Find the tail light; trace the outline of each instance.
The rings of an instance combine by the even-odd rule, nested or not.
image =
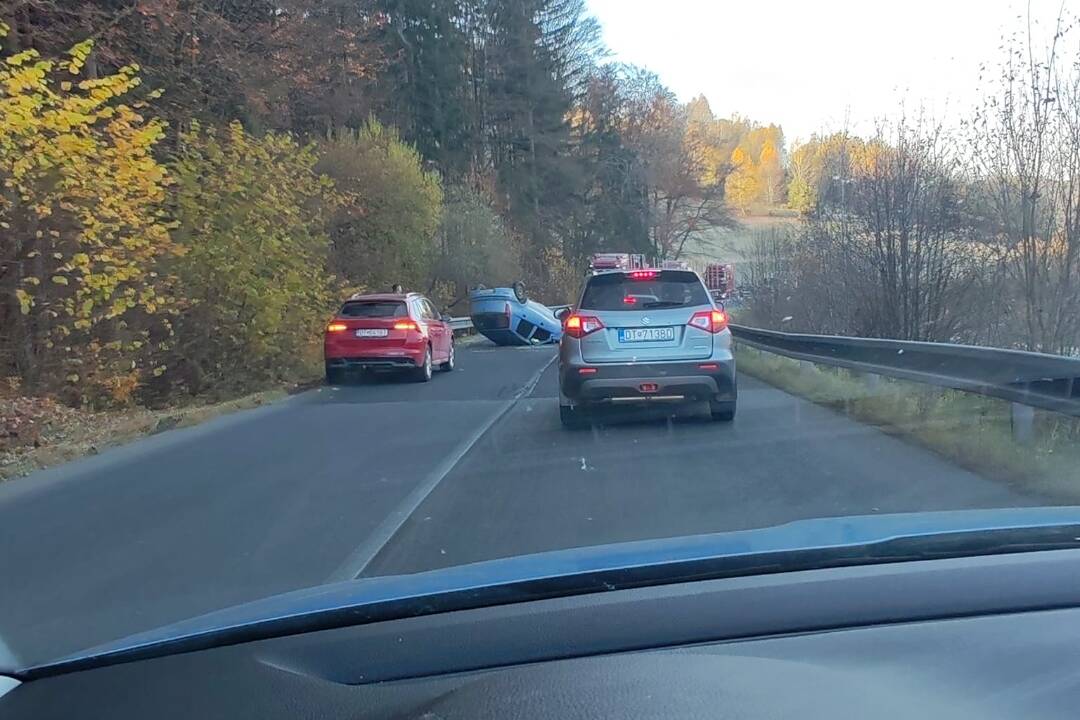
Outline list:
[[[344,332],[347,328],[347,324],[340,322],[332,322],[327,326],[326,331],[329,333]]]
[[[417,323],[411,320],[404,320],[402,321],[398,321],[394,323],[393,328],[395,330],[416,331],[420,329]]]
[[[564,323],[564,332],[574,338],[581,338],[604,327],[601,321],[597,318],[593,316],[571,314],[566,319]]]
[[[629,273],[629,277],[634,280],[648,280],[655,279],[658,275],[658,271],[654,270],[637,270]]]
[[[723,311],[717,310],[696,312],[690,319],[688,325],[713,333],[718,333],[727,327],[728,320],[726,315]]]

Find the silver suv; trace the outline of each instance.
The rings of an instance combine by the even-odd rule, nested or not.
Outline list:
[[[589,410],[600,405],[708,401],[713,419],[731,421],[736,413],[737,388],[731,335],[724,311],[715,305],[699,276],[690,270],[641,270],[602,272],[588,279],[575,312],[563,315],[563,335],[560,345],[560,418],[565,427],[577,427],[589,423]]]

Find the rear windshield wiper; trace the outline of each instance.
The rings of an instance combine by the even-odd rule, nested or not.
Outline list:
[[[664,308],[673,308],[685,306],[685,303],[672,301],[655,301],[644,303],[641,307],[651,309]]]

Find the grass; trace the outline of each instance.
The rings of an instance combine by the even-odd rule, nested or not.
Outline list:
[[[1028,445],[1014,440],[1011,428],[1011,405],[1007,401],[882,377],[875,388],[864,378],[844,369],[807,364],[740,345],[736,352],[740,371],[811,401],[837,410],[855,419],[930,450],[955,463],[981,475],[1003,481],[1021,491],[1066,502],[1080,502],[1080,419],[1036,410],[1034,441]]]
[[[204,403],[163,410],[136,408],[99,412],[83,411],[52,430],[39,446],[13,449],[0,458],[0,481],[26,475],[39,470],[57,465],[144,437],[176,428],[189,427],[236,411],[255,408],[281,400],[289,394],[315,384],[315,379],[302,383],[258,392],[219,402]]]

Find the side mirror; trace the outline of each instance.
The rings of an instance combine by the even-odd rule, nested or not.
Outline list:
[[[565,320],[571,313],[570,308],[561,308],[554,313],[555,316],[560,322]]]

